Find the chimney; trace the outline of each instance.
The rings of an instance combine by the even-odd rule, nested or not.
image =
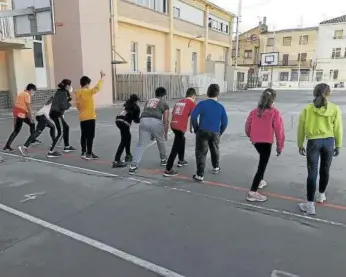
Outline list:
[[[263,25],[266,25],[267,23],[267,17],[263,17]]]

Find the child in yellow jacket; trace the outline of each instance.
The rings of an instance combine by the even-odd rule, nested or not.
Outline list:
[[[100,72],[101,77],[96,86],[91,88],[90,86],[91,82],[90,78],[84,75],[80,80],[81,89],[77,90],[75,94],[76,98],[76,107],[79,112],[79,117],[81,129],[81,147],[82,151],[81,158],[88,160],[95,160],[99,158],[92,151],[95,134],[96,122],[96,113],[94,99],[94,95],[102,89],[103,83],[103,79],[105,75],[103,71]]]

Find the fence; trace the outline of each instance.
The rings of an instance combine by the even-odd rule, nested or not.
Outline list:
[[[116,77],[117,100],[123,101],[129,98],[130,95],[134,93],[138,95],[141,101],[145,101],[153,97],[154,97],[155,89],[161,86],[166,88],[167,92],[167,99],[174,99],[184,97],[187,89],[189,87],[203,88],[208,86],[215,81],[215,80],[211,74],[186,75],[168,74],[133,74],[117,74]]]

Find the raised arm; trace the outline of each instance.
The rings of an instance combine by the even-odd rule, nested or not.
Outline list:
[[[100,91],[103,85],[104,80],[103,82],[103,80],[105,76],[105,74],[102,70],[100,73],[101,78],[100,79],[94,88],[91,89],[91,92],[93,95]]]

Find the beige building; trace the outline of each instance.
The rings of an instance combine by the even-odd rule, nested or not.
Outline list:
[[[278,66],[268,67],[261,67],[262,86],[267,87],[272,80],[273,87],[294,87],[308,85],[310,86],[313,78],[315,67],[314,58],[316,49],[317,41],[318,27],[312,27],[310,28],[303,28],[280,30],[273,32],[265,32],[260,35],[260,52],[263,53],[278,52],[279,54]]]

